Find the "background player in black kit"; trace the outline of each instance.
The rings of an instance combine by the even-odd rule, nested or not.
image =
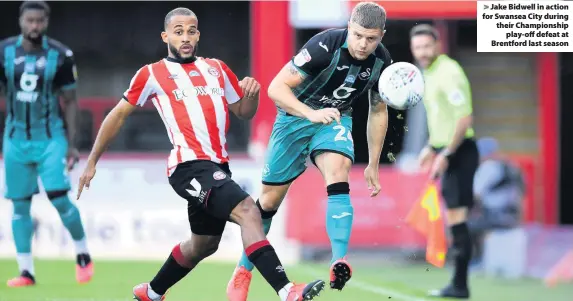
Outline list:
[[[385,32],[386,13],[383,7],[373,2],[362,2],[354,8],[347,28],[326,30],[311,38],[298,53],[275,77],[268,89],[269,96],[277,104],[278,112],[269,143],[262,179],[263,187],[258,203],[266,230],[270,228],[271,220],[286,194],[291,184],[306,168],[306,160],[309,156],[322,173],[328,196],[326,226],[332,249],[332,258],[330,264],[330,288],[341,290],[352,276],[352,269],[346,259],[353,220],[353,209],[350,199],[349,172],[354,159],[354,148],[352,136],[352,103],[361,95],[369,91],[370,109],[367,132],[369,153],[369,163],[364,173],[372,198],[379,193],[378,166],[388,124],[387,106],[380,98],[377,85],[381,72],[393,62],[388,52],[381,42]],[[228,286],[227,295],[233,301],[246,301],[253,266],[244,254]]]

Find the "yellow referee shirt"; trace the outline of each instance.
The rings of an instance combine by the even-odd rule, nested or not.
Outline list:
[[[453,138],[457,121],[462,118],[472,114],[472,107],[471,90],[469,82],[461,66],[455,61],[446,55],[442,54],[424,71],[425,87],[424,104],[426,109],[429,134],[429,143],[432,147],[439,148],[449,145]],[[470,138],[474,136],[474,132],[473,128],[469,128],[464,137]]]

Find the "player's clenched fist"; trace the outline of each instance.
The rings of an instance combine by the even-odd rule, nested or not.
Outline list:
[[[95,165],[91,164],[90,165],[89,161],[85,169],[80,178],[79,183],[78,191],[77,195],[77,199],[79,199],[83,190],[84,186],[85,187],[89,190],[91,180],[92,180],[96,173],[96,170]]]
[[[338,109],[334,108],[323,108],[325,109],[313,110],[308,114],[307,119],[312,122],[314,123],[318,123],[329,124],[334,121],[336,121],[339,125],[340,123],[340,117],[341,115]]]
[[[245,97],[253,97],[257,96],[260,90],[260,85],[254,78],[248,77],[246,77],[240,81],[239,84],[242,90]]]

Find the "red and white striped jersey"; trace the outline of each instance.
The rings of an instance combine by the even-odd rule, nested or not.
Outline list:
[[[228,105],[238,102],[243,96],[237,77],[224,62],[216,59],[198,58],[193,63],[182,64],[166,59],[141,67],[132,79],[129,87],[124,94],[124,99],[133,105],[143,106],[149,99],[153,102],[166,127],[169,138],[174,147],[170,154],[168,161],[168,175],[170,176],[179,163],[196,160],[208,160],[218,163],[227,163],[229,159],[227,151],[226,134],[229,127],[229,116]]]

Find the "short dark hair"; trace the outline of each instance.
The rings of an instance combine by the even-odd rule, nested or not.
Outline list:
[[[191,10],[187,8],[182,7],[178,7],[169,12],[165,17],[164,22],[164,28],[166,29],[169,23],[171,18],[174,16],[192,16],[196,17],[196,14]]]
[[[19,13],[21,17],[26,10],[43,10],[48,18],[50,14],[50,8],[48,4],[46,2],[42,1],[24,1],[21,5],[19,9]]]
[[[367,29],[374,29],[378,28],[384,32],[386,20],[386,12],[384,8],[378,4],[373,2],[361,2],[356,5],[352,11],[350,21],[359,25]]]
[[[432,26],[428,24],[420,24],[413,27],[410,32],[410,38],[420,35],[426,35],[431,36],[435,41],[439,40],[439,34],[437,30]]]

